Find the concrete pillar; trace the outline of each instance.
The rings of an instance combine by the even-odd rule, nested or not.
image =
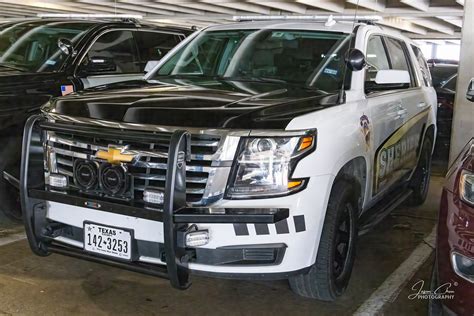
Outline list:
[[[453,120],[451,141],[450,154],[449,160],[451,164],[469,140],[474,137],[474,103],[470,102],[466,99],[466,93],[470,79],[474,77],[474,0],[466,0],[464,7],[464,18],[462,30],[460,60],[458,74]]]

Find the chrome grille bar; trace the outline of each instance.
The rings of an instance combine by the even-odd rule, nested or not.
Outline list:
[[[59,137],[53,135],[48,138],[50,143],[54,143],[82,149],[95,152],[99,150],[108,150],[108,146],[104,146],[76,141],[76,140]],[[127,154],[138,155],[142,157],[150,157],[167,159],[168,157],[167,151],[152,151],[133,149],[127,150]],[[218,141],[194,141],[191,146],[206,147],[218,147]],[[212,160],[213,155],[207,154],[191,154],[191,160]],[[53,145],[51,146],[57,148]]]
[[[95,157],[99,150],[108,150],[110,146],[125,146],[124,153],[133,155],[137,157],[132,163],[124,163],[128,168],[129,172],[133,178],[133,187],[135,199],[141,200],[144,189],[164,190],[165,186],[169,143],[166,141],[167,133],[162,133],[155,138],[151,132],[151,137],[143,141],[139,139],[130,141],[119,139],[115,136],[106,134],[108,129],[104,129],[104,134],[98,132],[97,135],[80,133],[74,135],[74,129],[60,130],[48,131],[46,147],[49,153],[54,156],[55,171],[68,177],[71,188],[79,190],[74,184],[73,168],[75,159],[101,161]],[[207,199],[203,196],[208,194],[208,176],[215,173],[215,167],[210,167],[221,143],[221,136],[196,134],[192,136],[191,149],[191,162],[186,164],[187,178],[186,176],[188,203],[197,204]]]

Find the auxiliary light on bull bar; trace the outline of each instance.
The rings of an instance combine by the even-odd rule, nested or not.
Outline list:
[[[51,174],[50,173],[48,182],[51,187],[64,189],[65,188],[68,186],[68,181],[66,177],[66,176],[59,174]]]
[[[203,246],[209,243],[209,239],[210,239],[208,230],[195,230],[197,231],[192,231],[187,233],[185,239],[185,243],[187,247],[196,247]]]

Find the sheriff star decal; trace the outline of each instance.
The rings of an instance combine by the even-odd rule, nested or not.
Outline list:
[[[364,137],[366,146],[366,150],[369,150],[370,148],[371,127],[370,122],[368,117],[365,114],[360,117],[360,125],[361,131]]]

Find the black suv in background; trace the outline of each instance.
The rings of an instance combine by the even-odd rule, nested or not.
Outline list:
[[[444,60],[441,60],[437,63],[430,63],[430,70],[432,77],[433,87],[436,89],[438,102],[437,117],[437,136],[435,148],[433,155],[433,163],[435,171],[443,174],[447,171],[449,156],[451,137],[452,122],[454,105],[455,100],[458,65],[453,62],[455,61],[447,61],[450,63],[440,63]]]
[[[9,184],[16,184],[18,179],[22,128],[27,117],[52,98],[99,85],[142,78],[168,51],[190,34],[190,30],[171,27],[162,27],[141,24],[134,20],[102,21],[63,19],[34,19],[0,25],[0,141],[2,145],[0,149],[0,206],[8,215],[21,216],[17,207],[17,192]]]

